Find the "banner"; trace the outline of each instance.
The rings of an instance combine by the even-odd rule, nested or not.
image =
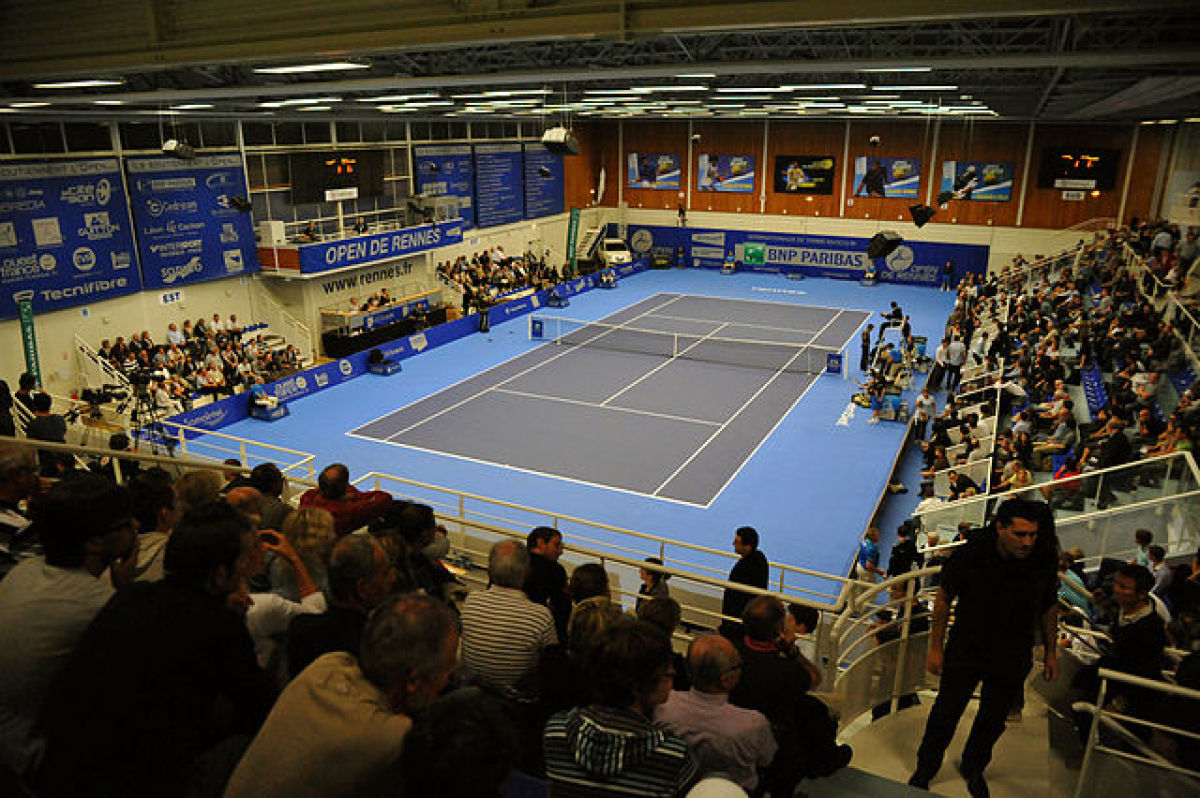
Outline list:
[[[627,187],[660,190],[678,190],[681,186],[680,158],[677,154],[655,153],[643,153],[629,152],[627,156]]]
[[[259,270],[259,264],[251,215],[234,207],[234,197],[246,200],[248,193],[241,155],[205,155],[186,161],[168,157],[132,158],[126,161],[134,217],[138,233],[138,248],[144,285],[152,289],[217,279]]]
[[[322,242],[300,246],[297,252],[301,273],[315,273],[403,257],[434,248],[460,243],[463,237],[463,220],[455,220],[336,241]]]
[[[942,174],[940,192],[952,192],[957,195],[955,199],[1007,202],[1011,200],[1014,164],[1009,162],[961,161],[943,161],[942,166]]]
[[[123,175],[117,158],[0,164],[0,318],[18,317],[17,295],[32,292],[30,299],[34,313],[43,313],[138,292],[142,286],[135,260]]]
[[[781,155],[775,158],[774,181],[774,192],[781,193],[807,195],[832,195],[834,186],[836,158],[828,156]]]
[[[865,238],[654,226],[630,225],[629,234],[656,250],[662,248],[673,252],[682,246],[696,267],[720,269],[728,252],[741,251],[745,271],[777,273],[798,272],[808,276],[841,279],[861,279],[869,263],[866,252],[869,239]],[[971,272],[981,275],[986,273],[989,247],[985,246],[918,241],[905,241],[887,258],[878,273],[878,279],[883,282],[935,286],[939,284],[940,270],[947,260],[954,259],[957,274]],[[617,236],[615,225],[609,225],[608,236]]]
[[[518,143],[475,145],[476,224],[480,228],[484,228],[521,221],[524,216],[524,171],[522,155],[522,145]]]
[[[854,160],[854,187],[853,196],[916,198],[919,190],[921,161],[915,158],[898,158],[866,157],[860,156]]]
[[[754,191],[755,173],[755,158],[750,155],[722,155],[703,153],[698,155],[697,190],[702,191],[749,193]]]
[[[26,366],[26,372],[33,376],[38,387],[42,386],[32,302],[33,292],[27,289],[15,297],[19,308],[20,324],[23,348]]]
[[[525,143],[524,151],[525,217],[531,219],[562,213],[565,207],[564,188],[563,157],[548,150],[541,143]]]
[[[457,198],[459,216],[466,229],[474,228],[475,224],[474,198],[475,190],[474,165],[471,147],[467,145],[455,146],[420,146],[414,148],[417,193],[424,196],[451,196]]]
[[[567,235],[567,251],[569,259],[569,274],[576,274],[577,262],[578,235],[581,216],[581,210],[577,207],[571,207]]]

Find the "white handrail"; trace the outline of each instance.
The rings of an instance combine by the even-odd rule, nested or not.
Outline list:
[[[208,443],[203,444],[214,450],[236,456],[245,466],[252,457],[267,462],[268,458],[250,453],[249,448],[258,448],[299,457],[292,462],[280,465],[280,470],[286,475],[294,471],[300,471],[310,480],[315,480],[315,454],[225,434],[218,431],[199,428],[165,419],[156,423],[174,428],[175,432],[171,437],[179,447],[181,453],[198,457],[207,456],[195,451],[195,440],[199,438],[212,438],[233,443],[236,447],[224,446]],[[189,451],[189,440],[193,441]]]
[[[125,373],[114,364],[104,358],[86,341],[76,333],[74,337],[74,342],[77,352],[83,356],[85,361],[100,371],[104,376],[100,381],[119,385],[124,388],[132,390],[130,381]]]
[[[263,285],[254,280],[251,295],[252,306],[257,319],[266,323],[269,328],[281,334],[287,342],[296,345],[302,357],[309,363],[313,362],[313,345],[311,329],[288,311],[270,295]]]

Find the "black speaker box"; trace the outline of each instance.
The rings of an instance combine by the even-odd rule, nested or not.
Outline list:
[[[869,242],[867,252],[869,259],[876,259],[885,258],[890,254],[902,243],[903,239],[899,234],[893,231],[881,231],[874,236]]]
[[[909,209],[910,214],[916,227],[921,228],[933,218],[936,213],[935,209],[929,206],[921,204],[911,205]]]

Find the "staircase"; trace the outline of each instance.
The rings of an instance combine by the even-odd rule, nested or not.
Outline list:
[[[594,251],[602,239],[606,228],[603,226],[598,226],[587,229],[579,241],[576,252],[577,260],[582,261],[590,259]]]

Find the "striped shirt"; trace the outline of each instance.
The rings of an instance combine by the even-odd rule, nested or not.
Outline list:
[[[541,650],[558,642],[552,617],[548,609],[529,600],[522,590],[492,585],[487,590],[472,592],[463,604],[461,657],[464,674],[486,686],[492,687],[513,698],[527,700],[536,698],[536,669]]]
[[[547,723],[543,735],[546,770],[552,798],[600,798],[604,796],[624,796],[639,797],[683,795],[695,780],[698,772],[696,760],[683,739],[652,723],[642,714],[629,710],[593,705],[554,714]]]

